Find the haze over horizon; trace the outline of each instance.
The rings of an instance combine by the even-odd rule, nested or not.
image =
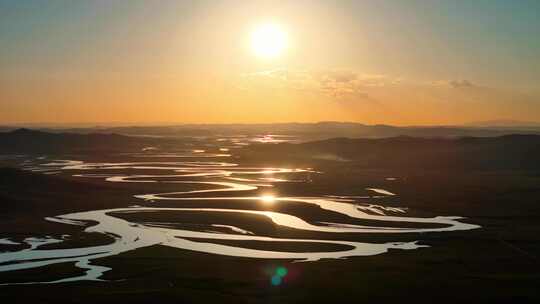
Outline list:
[[[334,3],[327,1],[160,1],[159,5],[145,1],[17,1],[1,0],[0,5],[0,125],[52,122],[59,124],[104,124],[109,121],[118,124],[246,123],[348,121],[369,124],[412,125],[460,125],[474,122],[505,120],[532,122],[540,121],[540,25],[538,1],[341,1]]]
[[[522,127],[529,128],[540,128],[540,122],[532,121],[504,120],[489,120],[487,121],[476,121],[459,124],[425,124],[403,125],[381,124],[376,123],[372,124],[368,124],[360,122],[344,121],[307,121],[309,122],[296,121],[274,122],[275,123],[262,122],[252,123],[248,122],[228,123],[193,123],[171,122],[89,122],[62,122],[58,123],[52,122],[20,122],[0,124],[0,128],[7,128],[7,130],[17,128],[43,128],[60,129],[78,128],[89,129],[96,128],[137,127],[161,127],[165,128],[172,127],[199,127],[240,126],[244,125],[247,126],[266,125],[270,126],[285,125],[304,125],[306,126],[323,124],[344,125],[353,125],[369,127],[385,126],[399,128],[500,128],[507,128],[517,130]]]

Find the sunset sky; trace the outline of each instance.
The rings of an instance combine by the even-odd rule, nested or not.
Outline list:
[[[310,122],[328,120],[403,125],[458,124],[476,121],[507,119],[540,122],[540,1],[501,1],[497,0],[459,1],[146,1],[0,1],[0,124],[49,122],[56,123],[139,123],[143,124],[210,123]]]

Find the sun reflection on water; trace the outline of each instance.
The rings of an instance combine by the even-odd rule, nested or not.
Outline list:
[[[271,195],[264,195],[260,197],[260,200],[265,203],[268,204],[273,204],[276,200],[275,196]]]

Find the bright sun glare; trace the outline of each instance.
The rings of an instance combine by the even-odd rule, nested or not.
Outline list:
[[[287,45],[287,36],[284,30],[279,26],[275,24],[265,24],[259,26],[252,32],[251,37],[251,45],[254,52],[258,57],[267,58],[274,58],[278,56],[283,52]]]
[[[261,201],[265,203],[270,204],[275,202],[275,197],[272,195],[264,195],[260,197]]]

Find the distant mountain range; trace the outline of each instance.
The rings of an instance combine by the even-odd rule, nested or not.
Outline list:
[[[134,126],[112,127],[76,128],[42,128],[38,130],[54,133],[69,133],[88,134],[92,133],[107,134],[115,134],[145,136],[183,137],[230,135],[280,134],[300,137],[304,140],[314,140],[338,137],[363,138],[376,138],[401,136],[424,137],[454,137],[473,136],[478,137],[497,136],[513,134],[540,134],[540,124],[521,125],[517,122],[503,121],[493,121],[491,126],[488,122],[473,123],[467,126],[414,126],[402,127],[387,125],[369,125],[357,123],[339,122],[296,123],[258,124],[190,124],[174,126]],[[0,127],[0,131],[9,131],[15,129],[9,127]]]

